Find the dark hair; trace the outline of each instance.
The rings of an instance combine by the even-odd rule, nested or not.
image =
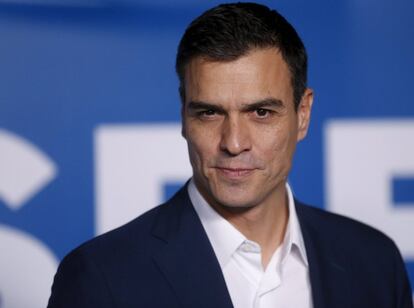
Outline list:
[[[271,10],[266,6],[254,3],[231,3],[217,6],[205,12],[193,21],[186,30],[179,44],[176,60],[176,69],[180,83],[180,93],[182,101],[185,102],[185,91],[184,87],[185,67],[194,58],[201,57],[214,61],[232,61],[246,54],[253,49],[260,48],[275,48],[279,49],[284,60],[288,65],[291,75],[291,81],[293,92],[295,108],[298,106],[306,88],[307,80],[307,57],[304,45],[294,28],[290,25],[288,21],[275,10]]]

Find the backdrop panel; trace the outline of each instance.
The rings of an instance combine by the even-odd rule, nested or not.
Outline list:
[[[60,259],[73,248],[87,239],[127,221],[170,196],[191,173],[184,142],[180,135],[180,107],[174,65],[177,44],[186,26],[193,18],[219,1],[198,2],[186,0],[173,1],[148,0],[100,1],[15,0],[0,2],[0,308],[45,307],[53,274]],[[414,285],[414,243],[411,238],[414,230],[414,106],[411,96],[414,64],[414,2],[410,0],[342,1],[281,0],[260,2],[276,8],[292,22],[304,40],[310,59],[309,84],[315,91],[314,111],[309,135],[298,147],[290,180],[296,196],[303,201],[366,221],[391,235],[401,249]],[[140,191],[147,191],[146,200],[138,198]]]

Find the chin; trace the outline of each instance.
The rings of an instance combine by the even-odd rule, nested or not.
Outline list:
[[[237,191],[231,189],[225,192],[221,191],[212,194],[212,198],[216,204],[217,203],[223,207],[235,209],[236,208],[251,208],[256,204],[255,199],[250,196],[246,191]]]
[[[214,206],[216,205],[225,208],[250,208],[255,206],[257,199],[257,192],[251,190],[254,185],[248,181],[225,181],[216,178],[215,180],[200,181],[199,190],[210,205]]]

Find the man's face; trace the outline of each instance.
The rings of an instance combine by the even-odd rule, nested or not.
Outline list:
[[[183,123],[183,135],[187,141],[196,186],[211,205],[232,209],[248,208],[276,202],[280,196],[286,197],[284,185],[289,171],[296,143],[306,136],[312,102],[312,93],[308,88],[296,113],[294,106],[293,94],[288,67],[277,49],[270,48],[253,50],[245,56],[230,62],[215,62],[196,57],[187,65],[185,75],[185,100],[182,111]]]

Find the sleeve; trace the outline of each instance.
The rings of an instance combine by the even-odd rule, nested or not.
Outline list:
[[[395,260],[394,266],[395,266],[396,297],[396,303],[395,308],[413,308],[413,296],[406,270],[404,262],[397,247],[395,250],[395,256],[394,260]]]
[[[54,278],[51,295],[47,308],[107,308],[114,307],[107,282],[102,272],[90,256],[84,254],[79,250],[71,253],[63,259]]]

